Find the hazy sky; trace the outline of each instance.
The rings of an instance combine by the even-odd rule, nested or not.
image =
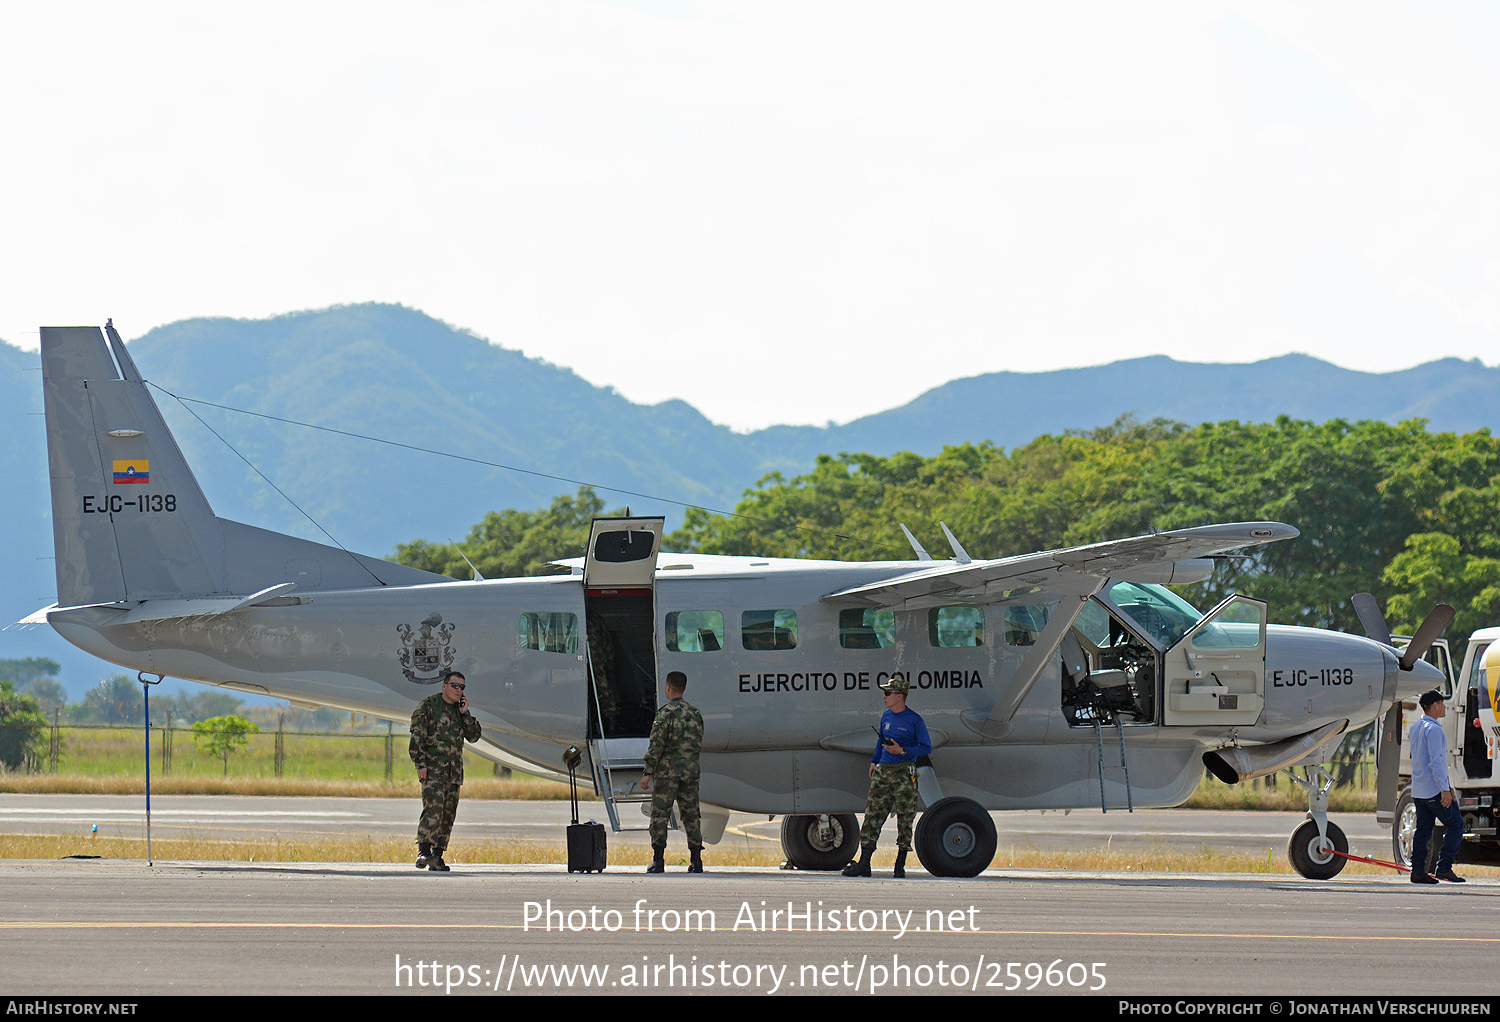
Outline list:
[[[0,214],[0,339],[34,348],[38,325],[115,322],[126,338],[194,316],[256,317],[368,300],[402,303],[650,403],[678,396],[734,428],[847,419],[898,404],[955,376],[1088,365],[1159,352],[1192,361],[1249,361],[1300,350],[1355,369],[1394,370],[1446,355],[1500,360],[1499,8],[1476,3],[1192,2],[771,2],[759,0],[167,3],[9,3],[0,9],[0,130],[5,198]]]

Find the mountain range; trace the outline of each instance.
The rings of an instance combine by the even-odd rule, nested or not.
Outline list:
[[[193,319],[154,329],[128,346],[218,515],[384,557],[401,541],[460,539],[489,509],[541,507],[585,482],[597,486],[607,506],[668,515],[670,528],[680,521],[684,503],[731,510],[742,492],[767,472],[802,473],[820,453],[913,451],[931,455],[946,445],[987,439],[1010,449],[1045,433],[1106,426],[1124,413],[1185,421],[1269,421],[1282,414],[1304,419],[1427,419],[1432,429],[1461,432],[1495,427],[1500,411],[1500,369],[1449,358],[1399,372],[1376,374],[1343,369],[1307,356],[1290,355],[1247,364],[1196,364],[1154,355],[1088,368],[1039,373],[999,372],[955,380],[894,409],[835,426],[778,426],[743,434],[712,423],[684,400],[640,406],[557,365],[522,355],[403,306],[368,304],[294,313],[265,320]],[[12,537],[0,602],[0,619],[13,622],[53,600],[50,515],[38,355],[0,341],[0,414],[11,485],[0,489],[0,530]],[[73,651],[45,627],[0,633],[0,657],[49,656],[65,663],[63,682],[75,693],[113,669]]]

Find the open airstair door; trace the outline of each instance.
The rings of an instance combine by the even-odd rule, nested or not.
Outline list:
[[[595,518],[592,524],[584,567],[585,602],[591,683],[589,698],[590,737],[616,738],[648,738],[657,700],[654,577],[665,518],[659,517]]]
[[[1266,603],[1243,596],[1229,596],[1194,625],[1164,656],[1164,682],[1163,723],[1170,726],[1254,725],[1260,718],[1265,702]]]

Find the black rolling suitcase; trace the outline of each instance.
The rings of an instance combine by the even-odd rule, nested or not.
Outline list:
[[[607,836],[603,824],[591,820],[586,823],[579,823],[577,790],[575,769],[581,759],[575,751],[570,749],[565,761],[569,768],[572,822],[567,828],[566,835],[568,863],[568,872],[602,872],[607,866]]]

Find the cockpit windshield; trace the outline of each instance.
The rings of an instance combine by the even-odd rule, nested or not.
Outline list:
[[[1185,600],[1169,590],[1157,585],[1117,581],[1108,591],[1108,597],[1140,630],[1163,650],[1171,648],[1202,618],[1201,613]]]

